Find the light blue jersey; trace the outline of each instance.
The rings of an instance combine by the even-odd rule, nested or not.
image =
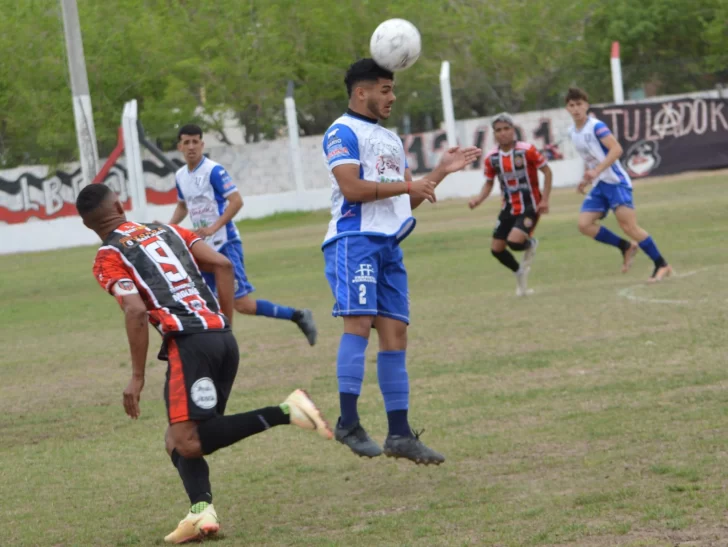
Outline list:
[[[332,187],[331,212],[332,217],[324,242],[324,246],[340,236],[356,234],[396,236],[400,241],[411,232],[415,224],[410,203],[410,196],[406,194],[370,202],[351,203],[343,196],[332,170],[339,165],[351,164],[359,166],[360,179],[384,183],[403,182],[407,165],[403,144],[398,135],[380,125],[376,121],[347,112],[331,125],[324,136],[322,144],[324,160],[328,169]]]
[[[220,218],[227,206],[227,198],[233,193],[239,191],[228,173],[221,165],[203,156],[202,162],[192,171],[185,165],[176,172],[176,185],[179,201],[185,201],[194,229],[212,225]],[[219,250],[230,241],[240,241],[240,235],[234,223],[231,221],[204,240],[215,250]]]
[[[593,117],[588,117],[587,122],[579,131],[573,124],[569,130],[569,134],[576,150],[585,162],[586,169],[593,169],[607,157],[608,150],[599,140],[612,134],[608,126],[603,122]],[[598,182],[602,182],[630,187],[632,186],[630,178],[618,158],[612,165],[600,174],[598,179],[592,184],[596,186]]]
[[[352,164],[358,166],[360,179],[386,184],[404,181],[407,164],[401,139],[393,132],[380,126],[377,122],[349,111],[329,128],[323,139],[323,156],[329,171],[332,187],[332,216],[323,245],[326,275],[335,300],[333,316],[383,316],[409,323],[409,297],[407,276],[399,243],[413,230],[416,222],[412,215],[410,196],[406,194],[370,202],[349,202],[344,196],[332,171],[339,165]]]

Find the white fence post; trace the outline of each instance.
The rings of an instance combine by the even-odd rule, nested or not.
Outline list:
[[[284,102],[285,112],[288,130],[289,142],[289,152],[293,177],[295,184],[297,193],[303,193],[305,190],[304,176],[300,151],[299,138],[299,130],[295,101],[293,97],[293,82],[289,81],[286,95]]]
[[[623,104],[624,100],[624,96],[622,74],[621,66],[619,42],[616,41],[612,43],[611,56],[611,70],[613,91],[613,95],[615,104]]]
[[[141,150],[137,126],[138,111],[136,99],[126,103],[123,110],[122,123],[125,159],[129,189],[132,201],[132,219],[139,222],[149,221],[146,217],[147,208],[146,191],[144,181]]]
[[[83,181],[83,185],[90,184],[95,177],[99,170],[99,162],[92,107],[87,74],[78,11],[76,0],[61,0],[62,15],[72,93],[74,117]]]
[[[440,85],[444,119],[448,143],[449,147],[457,146],[457,140],[454,111],[452,96],[450,77],[450,65],[449,61],[443,61],[440,74]]]

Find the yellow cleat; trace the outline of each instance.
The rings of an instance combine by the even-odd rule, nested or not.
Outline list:
[[[218,517],[212,504],[209,504],[201,513],[194,513],[190,512],[179,524],[175,530],[164,538],[165,543],[180,544],[192,541],[198,541],[208,536],[216,534],[219,530],[220,526]]]
[[[303,390],[297,389],[287,397],[283,404],[288,406],[290,410],[290,423],[303,429],[316,431],[319,435],[328,440],[333,439],[333,432],[321,413],[307,393]]]

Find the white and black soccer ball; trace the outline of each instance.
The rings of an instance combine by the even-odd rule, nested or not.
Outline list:
[[[373,33],[370,43],[370,52],[373,60],[380,66],[392,72],[402,71],[412,66],[420,56],[421,50],[421,37],[417,27],[407,20],[395,18],[382,22]]]

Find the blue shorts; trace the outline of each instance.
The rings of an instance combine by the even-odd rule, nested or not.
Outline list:
[[[218,251],[230,260],[234,268],[235,286],[235,291],[234,298],[238,299],[256,290],[249,282],[245,272],[242,244],[240,241],[233,241],[227,243]],[[214,274],[206,272],[202,272],[202,276],[209,287],[217,294]]]
[[[581,208],[581,212],[597,212],[602,213],[602,218],[606,217],[610,209],[613,210],[620,206],[625,206],[634,209],[632,194],[632,188],[624,185],[607,183],[600,181],[592,189],[586,197]]]
[[[393,318],[409,324],[409,299],[407,274],[403,261],[403,253],[395,237],[357,235],[341,237],[324,247],[325,273],[335,300],[332,316],[381,316]]]

